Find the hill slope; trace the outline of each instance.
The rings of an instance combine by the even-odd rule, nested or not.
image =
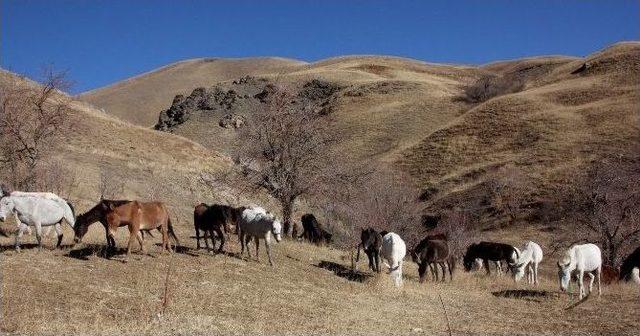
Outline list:
[[[227,158],[192,141],[169,133],[158,132],[142,127],[129,124],[104,113],[89,104],[78,101],[70,101],[70,122],[72,129],[63,135],[63,140],[59,147],[53,149],[53,156],[75,175],[75,185],[69,196],[82,212],[99,200],[101,176],[104,171],[124,186],[123,194],[104,196],[137,199],[155,199],[167,201],[179,217],[183,218],[189,215],[195,202],[207,198],[209,202],[225,196],[221,189],[215,196],[198,180],[202,170],[214,171],[228,167],[232,164]],[[37,84],[9,72],[0,70],[0,82],[13,87],[29,87]]]
[[[388,164],[407,171],[416,178],[421,188],[431,190],[431,197],[426,206],[435,210],[450,206],[463,196],[481,193],[477,188],[503,166],[515,165],[536,182],[538,189],[530,193],[539,197],[551,195],[592,162],[608,154],[623,152],[639,142],[638,117],[640,82],[640,42],[624,42],[583,58],[559,56],[540,57],[493,63],[479,67],[433,64],[395,57],[367,56],[338,57],[309,64],[289,63],[275,71],[269,67],[260,72],[258,63],[249,71],[243,71],[241,67],[228,69],[238,77],[210,81],[206,93],[239,93],[251,99],[261,88],[248,86],[240,78],[248,75],[265,83],[284,82],[301,89],[317,81],[337,87],[327,99],[337,129],[349,139],[339,145],[340,151],[352,158],[373,164]],[[222,152],[230,152],[237,139],[235,129],[217,126],[226,114],[246,114],[261,106],[254,98],[252,103],[233,105],[206,110],[195,109],[189,119],[171,127],[170,131]],[[157,101],[165,101],[165,110],[171,106],[172,94],[169,90],[155,92],[158,85],[154,76],[183,84],[173,94],[190,94],[189,89],[197,84],[206,85],[197,77],[207,73],[198,71],[201,61],[187,61],[124,83],[131,92],[144,92],[151,97],[154,107]],[[500,76],[522,81],[523,91],[496,97],[480,104],[469,104],[461,99],[464,87],[487,75]],[[107,88],[81,97],[91,100],[92,95],[100,95],[107,107],[125,103],[149,120],[154,119],[144,99],[131,103],[128,93],[111,91]]]
[[[218,59],[212,58],[189,60],[172,64],[161,68],[100,89],[82,93],[79,98],[103,109],[108,113],[128,122],[139,125],[149,127],[157,122],[159,112],[164,109],[175,95],[180,93],[185,94],[198,87],[209,86],[218,82],[237,78],[248,75],[276,74],[303,65],[304,62],[279,58]]]

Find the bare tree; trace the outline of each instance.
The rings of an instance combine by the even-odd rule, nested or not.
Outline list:
[[[576,239],[589,241],[599,244],[602,249],[605,262],[612,266],[617,266],[625,255],[640,242],[640,166],[638,157],[621,156],[616,158],[610,158],[596,163],[584,176],[579,179],[567,196],[571,201],[572,206],[570,213],[576,222],[576,227],[572,234]]]
[[[528,177],[521,170],[514,166],[505,166],[498,171],[486,184],[491,198],[491,203],[496,209],[507,217],[509,224],[514,224],[520,214],[522,205],[526,199],[527,195],[531,192],[532,186]]]
[[[238,155],[237,163],[242,167],[242,174],[251,187],[265,190],[279,202],[282,213],[284,231],[288,234],[295,234],[296,228],[291,219],[296,200],[301,196],[311,194],[324,184],[326,179],[331,177],[327,169],[330,165],[331,146],[336,140],[335,134],[329,127],[330,119],[309,106],[305,106],[296,96],[293,89],[280,85],[271,86],[265,109],[253,115],[241,132],[242,149]]]
[[[348,223],[352,232],[350,244],[353,247],[359,238],[358,229],[372,227],[379,231],[391,231],[401,235],[408,245],[413,245],[422,235],[425,230],[420,223],[420,212],[421,206],[418,201],[419,191],[408,177],[400,173],[385,169],[381,169],[368,175],[365,180],[358,184],[352,184],[347,198],[342,199],[334,197],[327,201],[332,202],[340,202],[336,211],[340,214],[340,218]]]
[[[44,71],[44,79],[40,86],[2,87],[0,91],[0,163],[2,167],[2,178],[10,183],[15,189],[30,190],[37,186],[38,179],[38,171],[46,160],[52,149],[69,123],[69,98],[60,91],[68,89],[69,85],[64,72],[58,73],[49,68]]]
[[[463,209],[457,208],[446,212],[443,216],[434,233],[446,233],[449,240],[449,246],[455,256],[462,256],[468,246],[473,242],[473,238],[476,234],[470,222],[471,215]]]

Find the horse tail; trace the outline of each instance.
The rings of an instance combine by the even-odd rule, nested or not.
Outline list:
[[[176,245],[179,245],[179,241],[173,229],[173,228],[170,217],[167,221],[168,227],[168,233],[174,240]]]
[[[62,205],[63,205],[64,214],[63,217],[72,228],[75,227],[76,216],[75,209],[71,203],[67,200],[65,199],[61,199],[64,201]]]

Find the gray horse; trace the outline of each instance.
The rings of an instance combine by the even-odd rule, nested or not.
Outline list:
[[[35,193],[32,195],[25,193],[14,195],[13,192],[10,196],[6,196],[0,199],[0,221],[5,221],[8,215],[15,213],[18,224],[18,231],[16,235],[15,244],[16,250],[20,250],[20,239],[29,224],[36,228],[36,236],[39,248],[42,248],[42,227],[54,226],[58,237],[58,241],[55,247],[60,247],[62,241],[63,235],[61,224],[63,219],[73,228],[75,224],[75,217],[73,209],[66,201],[54,194],[48,193]]]
[[[271,244],[270,237],[272,233],[278,243],[281,239],[281,234],[282,228],[281,224],[272,214],[268,214],[262,207],[254,207],[243,210],[238,225],[238,234],[242,249],[240,255],[244,254],[245,246],[246,248],[250,259],[251,255],[248,245],[252,238],[255,238],[256,250],[256,257],[259,261],[259,239],[265,239],[266,249],[270,265],[274,267],[271,254]]]

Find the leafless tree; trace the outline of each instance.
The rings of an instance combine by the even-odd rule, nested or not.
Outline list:
[[[486,101],[494,97],[506,94],[518,92],[524,90],[525,82],[521,79],[511,76],[484,75],[470,85],[466,86],[463,90],[464,95],[462,99],[470,103],[478,103]]]
[[[469,212],[459,208],[447,211],[443,214],[442,219],[433,233],[443,233],[447,234],[449,241],[449,246],[455,256],[462,256],[466,249],[473,241],[473,237],[477,235],[471,222],[471,216]]]
[[[510,165],[502,168],[495,173],[488,181],[486,185],[491,199],[491,203],[496,209],[507,217],[509,224],[514,224],[521,212],[521,208],[527,196],[532,191],[532,185],[527,175],[515,166]]]
[[[606,264],[617,266],[625,255],[640,242],[640,160],[637,156],[622,156],[606,159],[596,163],[592,167],[587,173],[576,181],[573,189],[566,195],[573,205],[570,210],[571,217],[576,221],[576,226],[571,234],[575,240],[583,240],[596,243],[601,246]]]
[[[347,198],[332,197],[329,201],[337,205],[336,211],[341,219],[348,223],[351,231],[349,245],[354,246],[359,241],[359,229],[371,227],[379,231],[385,230],[399,234],[406,242],[410,246],[419,240],[425,230],[420,223],[420,214],[421,206],[418,200],[419,191],[413,184],[410,178],[400,173],[383,168],[369,174],[364,181],[358,184],[352,184]]]
[[[242,175],[252,188],[265,190],[279,202],[282,213],[284,231],[288,234],[295,233],[296,228],[291,219],[296,200],[301,196],[310,194],[325,184],[325,180],[332,177],[328,172],[331,164],[331,145],[337,140],[336,135],[330,127],[330,117],[322,115],[309,106],[305,106],[297,98],[293,89],[282,85],[273,85],[264,110],[252,115],[240,134],[243,147],[236,161],[242,168]]]
[[[64,72],[58,73],[49,68],[44,71],[44,79],[40,86],[25,85],[21,87],[5,86],[0,89],[0,163],[2,167],[1,173],[4,180],[11,184],[14,189],[31,190],[36,187],[38,180],[38,172],[66,128],[69,124],[69,98],[61,92],[68,89],[69,85]]]

